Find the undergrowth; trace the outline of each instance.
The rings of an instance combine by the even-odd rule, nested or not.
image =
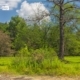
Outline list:
[[[15,57],[1,57],[0,60],[0,73],[16,74],[29,75],[55,75],[59,76],[57,75],[61,76],[63,75],[70,76],[80,76],[80,57],[75,56],[71,57],[69,56],[65,57],[65,60],[69,61],[66,63],[59,60],[55,54],[54,49],[53,51],[51,50],[52,51],[48,50],[38,49],[34,51],[31,51],[27,56],[27,54],[26,52],[27,57],[23,55],[24,56],[20,56],[19,55]],[[22,55],[23,53],[22,54],[20,53]]]

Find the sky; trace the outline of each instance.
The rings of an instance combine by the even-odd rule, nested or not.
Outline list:
[[[49,11],[47,7],[48,6],[52,4],[47,4],[49,3],[45,0],[0,0],[0,22],[9,22],[12,16],[18,15],[23,18],[26,19],[30,18],[34,18],[34,16],[40,16],[46,13],[49,13]],[[47,17],[48,19],[50,18],[48,17]],[[37,14],[39,15],[34,15]]]

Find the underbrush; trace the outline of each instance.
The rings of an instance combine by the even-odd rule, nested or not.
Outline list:
[[[59,60],[58,59],[57,57],[56,57],[52,59],[45,59],[40,62],[35,61],[30,59],[26,57],[22,58],[18,58],[17,62],[16,60],[14,60],[14,64],[12,66],[13,69],[21,74],[32,75],[57,75],[61,76],[59,75],[70,76],[79,76],[80,74],[80,63],[68,63],[62,62]]]
[[[0,60],[0,73],[3,74],[5,73],[10,74],[15,74],[30,75],[50,75],[54,76],[52,75],[63,76],[61,75],[68,76],[80,76],[80,57],[74,56],[70,57],[70,56],[65,57],[65,60],[69,61],[67,62],[63,62],[58,59],[56,54],[54,50],[50,49],[49,50],[45,49],[38,49],[33,51],[32,49],[31,53],[27,53],[29,54],[25,53],[27,54],[23,55],[23,53],[21,53],[19,54],[24,56],[20,56],[19,55],[15,57],[1,57]],[[28,56],[26,57],[25,55],[26,55]],[[24,52],[23,50],[22,52]]]

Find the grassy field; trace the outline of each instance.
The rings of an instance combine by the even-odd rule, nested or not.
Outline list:
[[[22,59],[17,57],[18,58],[10,57],[1,57],[0,60],[0,73],[3,74],[20,74],[35,75],[59,75],[74,76],[80,76],[80,56],[68,56],[70,57],[65,57],[65,60],[69,61],[67,62],[62,62],[60,61],[56,58],[53,60],[52,61],[48,59],[43,60],[41,63],[34,62],[32,59],[31,62],[29,58],[29,60],[25,58]]]

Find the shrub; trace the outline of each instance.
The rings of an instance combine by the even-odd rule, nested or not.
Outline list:
[[[56,55],[56,51],[55,53],[54,49],[50,48],[44,48],[46,49],[41,48],[40,49],[32,50],[31,53],[32,60],[37,62],[40,63],[45,59],[53,59]]]
[[[0,56],[12,56],[13,54],[13,50],[11,49],[12,45],[11,47],[11,41],[10,36],[5,33],[4,32],[0,30]]]
[[[31,54],[30,53],[28,50],[27,46],[21,49],[17,52],[16,56],[21,57],[27,57]]]
[[[43,48],[39,49],[33,50],[32,49],[31,54],[28,50],[26,46],[25,48],[21,49],[18,53],[17,57],[13,60],[12,64],[13,70],[14,68],[17,72],[21,73],[30,74],[40,74],[44,73],[44,70],[42,69],[43,67],[44,66],[44,67],[48,65],[45,65],[43,65],[43,63],[45,60],[47,64],[49,63],[47,62],[48,60],[52,61],[54,58],[56,54],[56,52],[54,50],[46,48],[47,49],[41,49]],[[46,68],[45,69],[46,71]]]

